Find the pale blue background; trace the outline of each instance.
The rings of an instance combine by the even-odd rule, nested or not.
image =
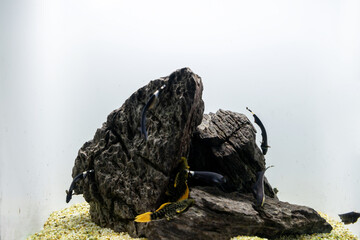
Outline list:
[[[203,78],[204,90],[205,112],[214,112],[220,108],[244,113],[253,118],[244,108],[248,106],[257,113],[267,128],[270,147],[266,161],[277,166],[266,173],[272,185],[280,190],[280,200],[311,206],[338,219],[337,214],[353,210],[360,211],[360,126],[360,2],[355,0],[235,1],[218,0],[148,1],[113,1],[1,0],[0,5],[0,179],[1,239],[23,239],[30,234],[40,230],[50,212],[66,207],[65,192],[71,181],[71,170],[78,150],[86,140],[90,140],[111,111],[121,106],[132,93],[152,80],[169,74],[178,68],[189,67]],[[350,226],[355,234],[360,234],[360,222]],[[84,201],[81,196],[75,196],[71,203]]]

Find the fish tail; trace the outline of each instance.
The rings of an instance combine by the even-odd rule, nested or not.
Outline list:
[[[255,114],[251,111],[253,110],[250,110],[247,106],[246,108],[247,110],[253,114]]]
[[[269,166],[264,170],[266,170],[272,167],[276,167],[273,165]]]
[[[134,221],[137,222],[147,222],[151,221],[151,216],[152,212],[148,212],[141,214],[137,216],[136,216]]]
[[[186,183],[186,188],[185,193],[176,201],[180,201],[183,200],[188,199],[189,195],[189,189],[187,184]]]

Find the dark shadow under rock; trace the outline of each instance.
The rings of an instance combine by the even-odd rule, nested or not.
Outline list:
[[[183,239],[229,239],[241,235],[255,236],[271,238],[291,234],[310,234],[320,232],[330,232],[332,228],[315,210],[304,206],[295,205],[273,199],[268,199],[262,208],[255,207],[253,199],[250,194],[229,193],[224,193],[213,187],[196,187],[191,190],[191,198],[195,199],[195,205],[186,212],[171,221],[157,221],[148,223],[145,235],[150,239]]]

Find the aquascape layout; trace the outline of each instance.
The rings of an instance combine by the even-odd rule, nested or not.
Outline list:
[[[133,237],[145,237],[149,239],[229,239],[239,236],[254,236],[266,238],[277,238],[292,239],[294,235],[315,234],[329,237],[344,234],[336,224],[310,207],[296,205],[278,200],[275,190],[267,180],[265,175],[276,162],[272,162],[268,167],[265,160],[265,154],[271,154],[267,141],[266,124],[261,121],[258,115],[247,108],[253,116],[231,111],[219,110],[215,113],[204,114],[204,103],[202,99],[203,85],[200,77],[187,68],[176,70],[168,76],[154,80],[131,95],[122,106],[109,114],[105,123],[97,130],[93,139],[85,143],[78,152],[69,182],[70,186],[66,192],[66,202],[70,202],[73,194],[82,194],[87,203],[72,207],[73,211],[79,211],[78,219],[82,219],[83,228],[78,228],[78,234],[85,234],[96,239],[101,229],[112,229],[111,234],[117,235],[122,239]],[[355,222],[360,214],[350,213],[341,216],[345,223]],[[77,219],[64,217],[62,223],[58,223],[57,227],[72,223]],[[89,230],[84,232],[88,225],[98,229],[96,234]],[[53,226],[51,220],[43,229],[54,234],[48,227]],[[256,137],[261,139],[260,148],[256,143]],[[258,135],[256,129],[261,129]]]

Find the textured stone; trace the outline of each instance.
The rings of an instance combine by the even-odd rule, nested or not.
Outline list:
[[[190,197],[195,200],[195,204],[187,212],[168,222],[149,222],[145,236],[151,239],[229,239],[236,236],[245,235],[273,238],[281,235],[308,234],[323,232],[330,232],[332,228],[316,211],[308,207],[295,205],[279,201],[270,184],[265,180],[266,201],[263,207],[257,207],[252,192],[252,187],[256,180],[256,173],[265,168],[265,159],[260,149],[256,144],[256,129],[245,115],[229,111],[220,110],[215,113],[205,114],[201,123],[194,134],[192,141],[189,159],[190,170],[197,170],[214,171],[225,176],[228,184],[226,188],[227,192],[221,191],[215,187],[202,187],[191,185]]]
[[[251,194],[225,193],[213,187],[194,187],[191,191],[191,196],[195,201],[195,205],[186,212],[178,217],[170,221],[165,222],[150,222],[145,235],[150,239],[171,239],[175,240],[196,239],[202,240],[213,239],[229,239],[241,235],[259,236],[261,237],[272,238],[284,235],[305,234],[310,234],[320,232],[330,232],[332,228],[317,212],[310,208],[291,204],[273,199],[268,199],[262,208],[255,207],[253,198]]]
[[[137,214],[152,210],[164,201],[164,195],[171,173],[182,156],[188,156],[192,133],[201,122],[204,108],[204,104],[201,97],[203,89],[201,79],[188,68],[184,68],[173,73],[169,76],[152,81],[146,86],[135,92],[121,107],[111,113],[101,128],[97,130],[93,140],[85,143],[78,153],[72,175],[73,177],[85,170],[95,169],[94,175],[79,183],[75,193],[82,193],[86,201],[90,203],[90,211],[92,219],[101,226],[110,227],[117,231],[126,231],[133,235],[141,234],[144,225],[136,226],[133,220]],[[148,141],[145,141],[139,130],[142,109],[151,95],[165,83],[166,87],[159,97],[159,102],[155,107],[147,112]]]
[[[192,170],[202,170],[218,172],[227,178],[229,191],[237,191],[243,193],[251,193],[251,187],[256,181],[256,173],[265,168],[265,158],[255,141],[256,137],[256,131],[254,127],[247,117],[243,114],[230,111],[220,110],[216,113],[204,114],[202,123],[198,126],[193,138],[189,159],[189,164]],[[265,192],[267,196],[276,197],[275,193],[266,179],[265,181]]]
[[[134,237],[146,237],[150,239],[226,239],[240,235],[254,235],[271,238],[281,235],[326,232],[332,229],[313,209],[279,201],[269,183],[265,180],[265,191],[267,198],[263,207],[257,207],[251,189],[256,180],[256,173],[265,168],[265,159],[260,149],[256,144],[256,132],[254,126],[245,115],[229,111],[219,110],[216,114],[212,113],[203,115],[204,104],[201,98],[203,88],[201,79],[187,67],[174,72],[169,76],[152,81],[146,86],[137,91],[118,109],[111,112],[105,123],[96,132],[93,140],[85,143],[79,151],[72,173],[73,177],[86,170],[94,169],[94,173],[78,184],[74,192],[82,194],[90,206],[90,213],[93,221],[102,226],[110,227],[116,231],[125,231]],[[146,223],[137,223],[133,221],[136,215],[155,210],[166,201],[165,191],[182,156],[188,157],[190,170],[211,171],[223,174],[228,181],[224,192],[213,186],[205,187],[190,184],[190,198],[195,199],[195,204],[187,211],[178,215],[172,221],[163,220]],[[139,130],[142,110],[149,97],[165,83],[165,90],[159,95],[160,102],[147,113],[148,140],[145,141]]]

